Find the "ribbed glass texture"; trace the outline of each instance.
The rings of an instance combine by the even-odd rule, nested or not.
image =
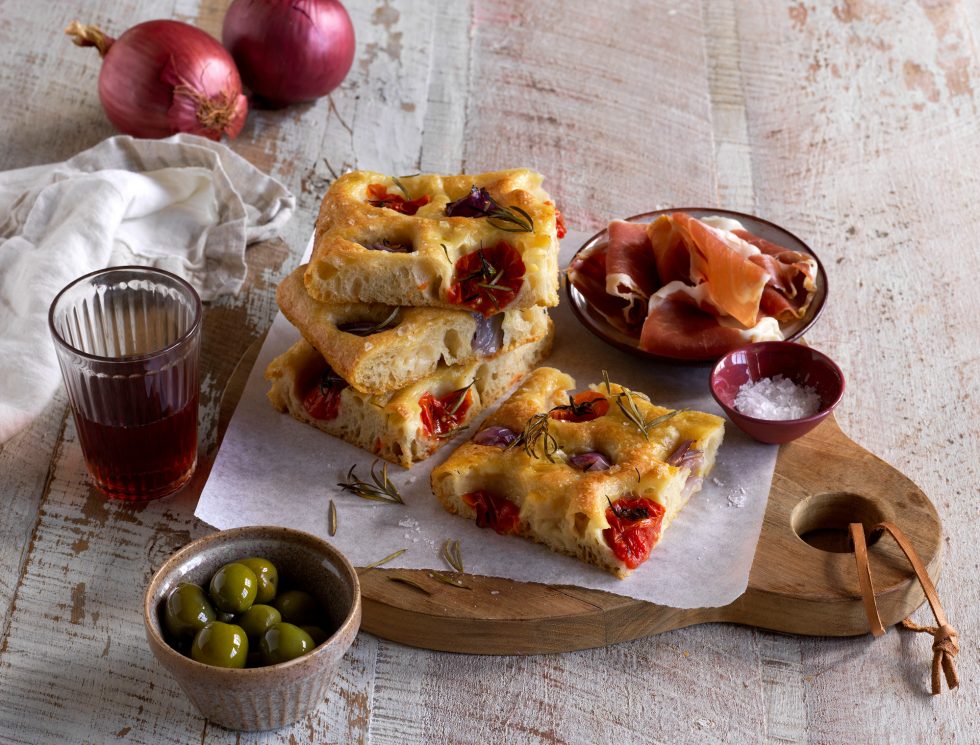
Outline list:
[[[58,355],[85,460],[95,485],[112,498],[140,500],[158,498],[177,490],[192,476],[197,457],[198,363],[202,305],[194,289],[182,279],[165,271],[141,267],[119,267],[99,271],[77,279],[60,292],[49,310],[49,326]]]

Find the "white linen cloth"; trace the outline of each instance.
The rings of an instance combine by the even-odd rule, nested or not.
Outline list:
[[[47,324],[48,307],[57,293],[75,278],[108,266],[140,264],[164,269],[187,279],[205,300],[240,290],[246,275],[245,244],[272,238],[293,212],[296,200],[286,188],[223,145],[194,135],[179,134],[164,140],[143,140],[125,136],[112,137],[62,163],[47,164],[0,173],[0,444],[29,424],[43,409],[62,382]]]

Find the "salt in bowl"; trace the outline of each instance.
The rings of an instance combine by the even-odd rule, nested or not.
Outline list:
[[[713,396],[733,423],[751,437],[765,443],[780,444],[795,440],[810,431],[828,416],[841,400],[845,386],[844,376],[839,367],[826,355],[806,345],[783,341],[771,341],[750,344],[728,353],[717,362],[710,376],[710,388]],[[752,417],[742,413],[735,408],[735,399],[741,386],[748,382],[776,376],[781,375],[799,385],[812,387],[820,397],[820,407],[815,414],[803,418],[784,420],[771,420]]]

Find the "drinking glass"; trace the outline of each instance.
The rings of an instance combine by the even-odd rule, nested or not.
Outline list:
[[[111,499],[150,500],[175,492],[190,479],[197,462],[198,365],[202,308],[199,296],[186,281],[164,270],[126,265],[97,271],[74,280],[57,295],[49,309],[49,328],[53,338],[86,464],[93,483]]]

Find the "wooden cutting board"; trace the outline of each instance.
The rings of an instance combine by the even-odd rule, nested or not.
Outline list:
[[[935,581],[940,565],[941,527],[937,512],[925,494],[901,472],[850,440],[831,417],[803,438],[780,448],[764,520],[746,592],[726,607],[679,610],[600,591],[564,586],[553,586],[467,575],[468,590],[454,588],[432,578],[425,570],[377,569],[361,572],[364,631],[408,645],[446,651],[482,654],[530,654],[560,652],[603,646],[700,623],[731,622],[795,634],[837,636],[860,635],[869,631],[847,533],[848,523],[861,521],[867,530],[884,519],[895,523],[905,531]],[[901,621],[925,600],[923,594],[901,550],[886,536],[868,547],[880,616],[886,627]],[[247,351],[230,379],[223,398],[219,426],[220,442],[261,346],[261,338]],[[426,591],[390,579],[394,577],[406,577]]]

